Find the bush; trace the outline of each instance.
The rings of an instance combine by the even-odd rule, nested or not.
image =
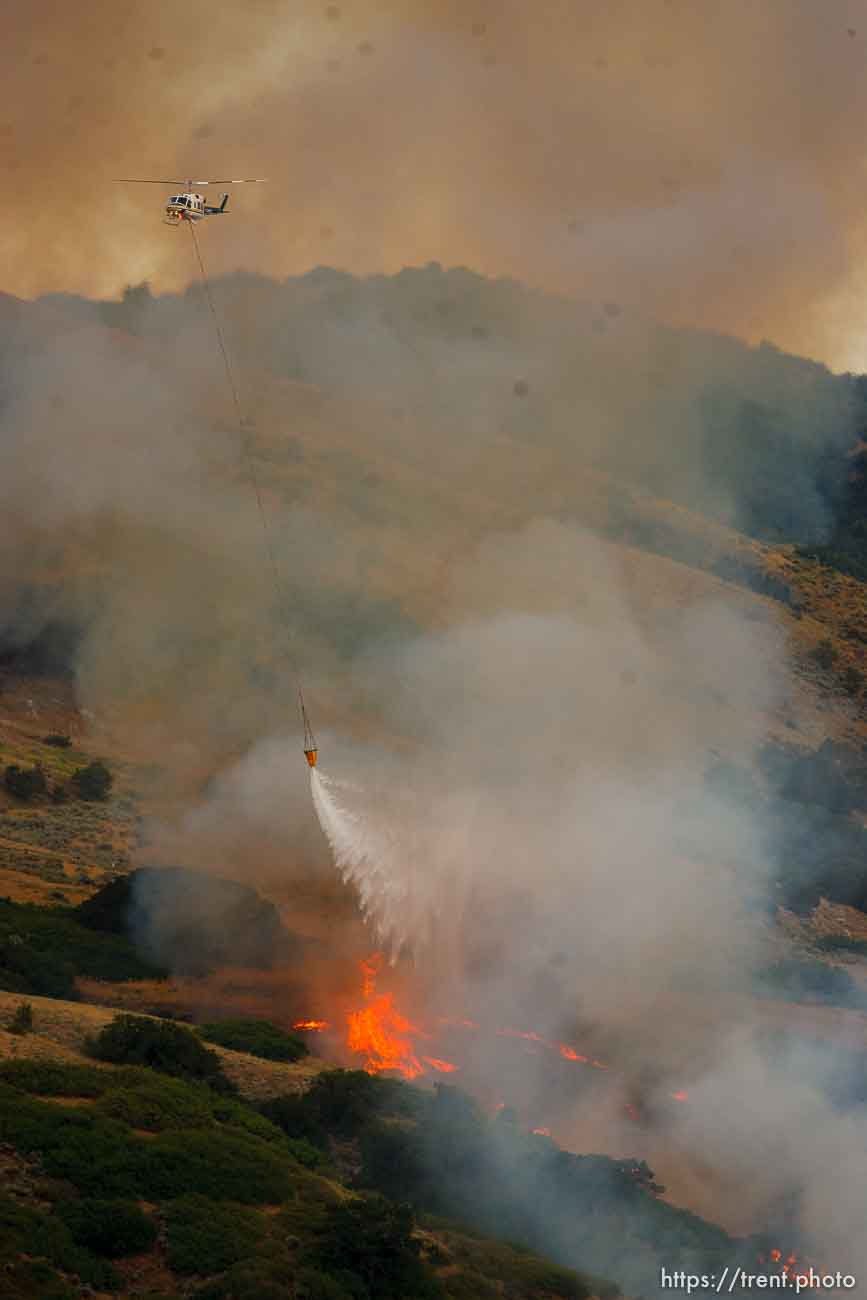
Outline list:
[[[810,656],[819,667],[824,670],[830,670],[836,661],[838,653],[831,641],[827,639],[823,639],[809,652]]]
[[[98,936],[74,920],[75,911],[61,907],[43,907],[0,900],[0,987],[16,992],[76,1000],[74,978],[78,974],[98,979],[119,980],[164,978],[165,971],[139,957],[131,944],[123,938]]]
[[[169,1266],[175,1273],[209,1275],[223,1271],[235,1264],[254,1255],[263,1230],[262,1221],[257,1214],[236,1204],[219,1203],[199,1195],[189,1195],[170,1202],[164,1207],[167,1239],[167,1254]]]
[[[23,1001],[18,1007],[9,1025],[8,1032],[19,1035],[24,1035],[32,1031],[33,1027],[33,1012],[31,1004]]]
[[[236,1019],[201,1026],[199,1032],[202,1038],[221,1046],[270,1060],[295,1062],[307,1054],[309,1049],[304,1041],[296,1035],[288,1033],[269,1021],[250,1019]]]
[[[107,1200],[84,1197],[61,1202],[56,1207],[56,1213],[69,1230],[76,1243],[97,1254],[114,1259],[146,1251],[152,1247],[157,1237],[157,1229],[152,1219],[141,1211],[133,1201]]]
[[[79,798],[86,801],[103,801],[108,797],[113,783],[113,778],[108,768],[97,760],[84,767],[77,769],[71,777],[71,782]]]
[[[352,1293],[344,1289],[336,1279],[316,1269],[305,1267],[300,1270],[296,1277],[296,1294],[297,1300],[353,1300]]]
[[[218,1056],[204,1046],[190,1030],[170,1022],[153,1020],[124,1014],[118,1016],[87,1044],[89,1053],[98,1059],[118,1064],[143,1065],[174,1077],[206,1083],[215,1090],[226,1093],[234,1092],[234,1087],[223,1073]]]
[[[134,1087],[113,1087],[104,1092],[98,1104],[98,1111],[107,1117],[121,1121],[133,1128],[152,1132],[209,1127],[214,1124],[210,1094],[206,1091],[182,1082],[178,1079],[154,1076],[144,1079]]]
[[[67,748],[71,746],[71,740],[70,736],[64,734],[52,732],[45,736],[42,743],[48,746],[60,748]]]
[[[213,1099],[212,1113],[218,1122],[241,1130],[247,1134],[267,1143],[278,1143],[285,1148],[286,1140],[281,1130],[259,1112],[243,1102],[228,1096],[221,1096]]]
[[[59,1219],[18,1203],[0,1192],[0,1257],[4,1261],[0,1276],[0,1294],[12,1300],[22,1300],[25,1295],[44,1300],[69,1296],[70,1300],[80,1292],[79,1288],[64,1290],[60,1278],[56,1278],[49,1264],[101,1291],[115,1288],[120,1283],[111,1265],[95,1257],[75,1242],[67,1226]],[[19,1254],[29,1257],[29,1266],[21,1278],[22,1286],[17,1286],[17,1278],[9,1291],[3,1290],[3,1279],[15,1266],[14,1261]],[[35,1283],[32,1292],[28,1287]]]
[[[15,765],[10,765],[5,768],[4,779],[4,784],[7,791],[19,800],[28,801],[45,794],[47,790],[47,782],[42,768],[37,765],[28,769],[23,769]]]
[[[291,1193],[295,1173],[283,1150],[238,1132],[218,1128],[214,1130],[187,1133],[169,1132],[141,1142],[140,1164],[141,1168],[140,1194],[156,1199],[171,1198],[197,1193],[216,1201],[235,1200],[247,1205],[275,1204],[284,1201]]]
[[[427,1274],[419,1257],[421,1244],[414,1238],[414,1216],[409,1206],[396,1205],[375,1195],[339,1203],[328,1211],[324,1234],[308,1255],[307,1262],[342,1281],[345,1274],[349,1291],[356,1279],[365,1287],[359,1294],[382,1300],[401,1300],[440,1297],[443,1293],[440,1284]]]
[[[187,1132],[165,1132],[146,1139],[134,1135],[123,1123],[104,1117],[97,1110],[59,1107],[35,1100],[0,1082],[0,1140],[39,1157],[46,1176],[70,1182],[85,1196],[156,1200],[177,1197],[196,1192],[218,1201],[230,1198],[248,1204],[279,1203],[289,1196],[298,1178],[311,1178],[293,1164],[283,1149],[235,1130],[219,1128]]]
[[[31,1094],[56,1097],[60,1096],[97,1097],[116,1081],[116,1074],[107,1072],[96,1067],[64,1063],[36,1058],[0,1061],[0,1083],[5,1083]]]

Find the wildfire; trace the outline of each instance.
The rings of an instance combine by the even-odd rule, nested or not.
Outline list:
[[[455,1072],[460,1067],[450,1062],[426,1056],[422,1056],[422,1060],[436,1070],[442,1073],[450,1073]]]
[[[424,1067],[414,1053],[411,1035],[420,1033],[419,1029],[399,1013],[393,1006],[393,993],[384,993],[376,997],[359,1011],[349,1013],[348,1046],[352,1052],[365,1056],[364,1070],[372,1074],[390,1070],[399,1071],[406,1079],[413,1079],[425,1073]]]
[[[407,1079],[413,1079],[427,1073],[429,1068],[441,1073],[453,1073],[459,1068],[454,1063],[433,1057],[416,1055],[413,1039],[430,1037],[424,1031],[401,1014],[395,1007],[393,992],[376,994],[376,979],[382,964],[382,953],[376,953],[360,963],[363,980],[363,995],[367,1004],[359,1010],[349,1013],[347,1045],[351,1051],[365,1058],[364,1069],[371,1074],[394,1070]]]
[[[385,958],[381,952],[375,952],[360,962],[364,1006],[348,1014],[347,1045],[350,1051],[364,1059],[363,1068],[369,1073],[396,1072],[410,1081],[433,1071],[442,1074],[454,1074],[460,1067],[453,1062],[417,1052],[416,1040],[432,1038],[430,1034],[396,1009],[394,992],[376,993],[376,983]],[[572,1044],[548,1040],[537,1032],[508,1026],[493,1030],[496,1036],[515,1039],[558,1054],[563,1060],[607,1072],[610,1067],[602,1061],[581,1054]],[[435,1025],[477,1031],[482,1028],[477,1021],[460,1017],[438,1017]],[[326,1020],[308,1019],[295,1022],[292,1028],[303,1031],[320,1032],[331,1027]],[[681,1090],[668,1094],[676,1102],[687,1102],[688,1092]],[[626,1106],[625,1110],[630,1119],[637,1121],[638,1114],[634,1106]],[[548,1130],[533,1131],[549,1137]]]
[[[548,1137],[552,1136],[551,1130],[546,1127],[541,1127],[532,1129],[532,1134]]]
[[[363,977],[363,996],[366,998],[371,997],[375,989],[375,982],[383,961],[383,954],[378,952],[361,961],[360,966]]]
[[[560,1055],[566,1060],[584,1063],[588,1063],[588,1058],[576,1052],[574,1048],[562,1043],[557,1045]]]
[[[814,1266],[804,1259],[799,1263],[797,1253],[791,1252],[785,1259],[781,1250],[774,1248],[769,1253],[769,1262],[774,1265],[780,1265],[779,1271],[783,1276],[798,1280],[804,1285],[812,1289],[819,1285],[819,1278],[811,1279],[809,1269]],[[766,1261],[764,1255],[758,1255],[758,1263],[764,1267]]]

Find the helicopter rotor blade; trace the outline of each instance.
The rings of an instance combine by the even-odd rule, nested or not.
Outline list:
[[[254,178],[227,180],[193,180],[186,178],[180,180],[176,178],[170,179],[114,178],[114,183],[143,183],[178,186],[185,185],[189,186],[194,185],[200,186],[251,183],[266,183],[266,178]]]

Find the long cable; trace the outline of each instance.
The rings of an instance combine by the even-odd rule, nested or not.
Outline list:
[[[265,544],[279,600],[282,596],[280,574],[273,545],[254,459],[250,449],[248,425],[244,416],[237,385],[232,369],[228,351],[211,292],[210,285],[193,221],[188,221],[208,306],[213,322],[238,422],[241,446],[250,480],[256,499]]]
[[[256,499],[265,547],[271,568],[278,604],[286,626],[287,637],[291,637],[292,630],[286,621],[288,607],[261,489],[249,440],[249,425],[244,416],[239,391],[232,368],[229,353],[214,302],[207,273],[193,221],[188,221],[202,282],[213,323],[238,423],[241,447],[249,478]],[[291,662],[288,644],[285,648],[292,672],[295,677],[305,725],[305,747],[307,744],[307,734],[310,729],[303,708],[303,698],[296,665]],[[311,744],[316,746],[310,731]]]

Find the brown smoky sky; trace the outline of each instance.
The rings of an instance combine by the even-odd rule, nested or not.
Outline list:
[[[159,223],[168,187],[114,185],[113,177],[268,177],[268,185],[233,192],[230,217],[207,226],[206,253],[213,273],[241,267],[281,278],[326,263],[364,274],[437,260],[662,317],[761,339],[855,370],[867,364],[867,145],[867,2],[858,0],[536,0],[294,0],[140,0],[136,2],[7,0],[2,59],[0,243],[5,291],[28,297],[54,291],[109,295],[146,278],[160,291],[183,287],[195,270],[189,233]]]

